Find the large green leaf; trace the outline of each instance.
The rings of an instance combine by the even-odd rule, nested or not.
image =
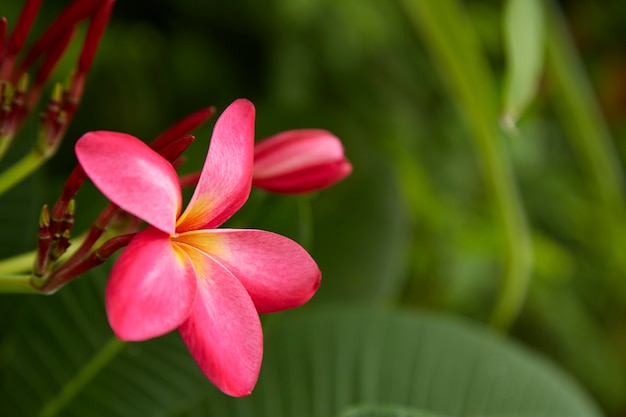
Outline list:
[[[266,326],[266,353],[259,382],[252,396],[241,399],[229,398],[218,391],[202,376],[176,333],[144,343],[125,344],[113,338],[106,322],[102,300],[103,274],[92,274],[47,298],[33,296],[24,300],[22,314],[15,314],[15,325],[2,344],[0,400],[2,414],[13,416],[179,416],[214,415],[224,417],[269,416],[329,416],[360,404],[394,405],[452,416],[545,416],[590,417],[600,415],[575,383],[548,363],[506,340],[480,327],[456,319],[414,312],[381,312],[357,310],[311,311],[307,314],[293,312],[275,316]]]
[[[249,398],[236,400],[217,398],[210,394],[178,416],[194,416],[198,406],[202,406],[207,415],[234,416],[328,416],[342,411],[353,404],[381,404],[407,407],[450,416],[596,416],[601,415],[574,382],[547,362],[505,339],[482,328],[457,319],[413,312],[375,312],[338,310],[291,317],[278,323],[267,332],[267,351],[261,378],[255,392]]]
[[[440,414],[434,414],[414,409],[409,409],[397,406],[360,406],[362,407],[352,408],[343,413],[340,414],[339,417],[446,417]]]

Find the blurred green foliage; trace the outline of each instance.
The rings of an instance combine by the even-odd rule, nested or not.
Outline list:
[[[220,1],[164,0],[155,4],[132,0],[119,0],[87,81],[85,97],[57,157],[20,187],[1,197],[0,253],[7,256],[33,249],[38,211],[42,203],[54,201],[75,163],[72,144],[85,131],[103,129],[127,132],[148,140],[183,116],[211,104],[221,109],[237,97],[251,98],[257,108],[257,138],[292,128],[316,127],[330,130],[342,139],[355,171],[346,181],[313,196],[293,198],[254,191],[247,206],[229,224],[277,231],[302,242],[318,261],[324,276],[318,295],[304,308],[314,311],[335,304],[388,307],[406,306],[463,316],[485,323],[490,321],[506,271],[506,247],[515,255],[516,241],[508,241],[492,186],[494,171],[488,170],[472,131],[472,106],[468,107],[437,52],[400,2],[367,0],[240,0]],[[626,223],[621,166],[626,152],[626,59],[623,54],[626,4],[618,1],[603,2],[563,1],[566,21],[559,27],[559,9],[548,5],[545,58],[534,99],[519,120],[514,134],[499,131],[497,116],[492,122],[503,164],[513,166],[509,192],[519,196],[520,214],[527,224],[534,255],[527,296],[510,336],[553,359],[582,383],[610,417],[626,414],[626,279]],[[486,66],[490,93],[467,72],[468,99],[483,100],[483,94],[495,94],[497,109],[503,109],[507,66],[503,1],[478,0],[458,2],[476,41],[477,56]],[[89,187],[78,196],[77,225],[85,228],[104,203]],[[209,125],[201,129],[181,171],[190,172],[201,167],[210,134]],[[0,322],[7,332],[21,305],[20,298],[1,297]],[[3,0],[0,12],[14,23],[22,1]],[[59,81],[68,76],[79,47],[55,71]],[[1,166],[33,142],[28,129]],[[54,15],[66,1],[44,1],[41,16]],[[464,40],[460,27],[440,27],[441,34]],[[452,59],[467,58],[467,50],[452,50]],[[570,34],[579,52],[565,49]],[[459,73],[473,65],[470,57]]]

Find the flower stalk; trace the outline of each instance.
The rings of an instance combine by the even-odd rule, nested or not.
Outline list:
[[[31,278],[30,274],[0,274],[0,293],[8,293],[31,294],[39,293],[39,291],[31,285]]]

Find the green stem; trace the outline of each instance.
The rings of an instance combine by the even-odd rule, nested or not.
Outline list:
[[[29,153],[0,175],[0,196],[22,180],[41,166],[47,159],[45,155],[43,154],[35,147]]]
[[[304,195],[298,197],[299,228],[299,240],[301,245],[309,251],[312,251],[313,239],[313,226],[312,195]]]
[[[39,417],[52,417],[58,415],[66,405],[70,403],[79,392],[108,364],[109,364],[127,344],[113,336],[98,352],[74,377],[65,384],[59,393],[48,402],[45,405],[38,414]]]
[[[490,72],[483,52],[465,12],[456,0],[421,1],[401,0],[409,18],[433,55],[445,76],[450,90],[471,131],[475,147],[505,235],[504,256],[504,274],[499,296],[494,307],[491,320],[494,327],[504,329],[509,327],[518,314],[526,295],[532,263],[532,247],[523,209],[521,205],[509,160],[502,143],[502,137],[497,125],[498,115],[494,77]]]
[[[10,275],[19,273],[28,272],[32,269],[35,257],[37,252],[36,251],[32,251],[9,258],[0,261],[0,274]],[[73,239],[71,245],[66,252],[58,261],[63,262],[68,257],[78,250],[85,238],[85,233]]]
[[[32,251],[2,260],[0,260],[0,274],[11,274],[25,272],[32,270],[35,254],[36,256],[36,251]]]
[[[624,203],[624,181],[622,169],[608,128],[598,105],[597,100],[569,34],[558,6],[547,7],[548,28],[547,45],[547,71],[555,89],[555,102],[572,145],[587,170],[604,202],[610,206],[622,207]]]
[[[607,259],[610,272],[604,275],[619,292],[619,297],[626,298],[626,288],[623,277],[626,272],[626,259],[623,254],[626,233],[625,188],[624,174],[614,142],[578,54],[571,39],[558,6],[554,4],[547,8],[548,27],[547,46],[547,75],[554,93],[553,101],[564,130],[589,184],[594,208],[592,230],[596,236],[585,233],[582,237],[583,241],[591,242],[600,249]]]
[[[12,137],[10,136],[4,136],[0,137],[0,160],[3,158],[6,152],[9,148],[9,146],[12,142]]]
[[[16,274],[14,275],[0,275],[0,293],[17,293],[28,294],[41,293],[31,286],[30,282],[31,274]]]

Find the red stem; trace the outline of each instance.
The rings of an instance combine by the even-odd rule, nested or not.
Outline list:
[[[42,289],[45,292],[53,292],[65,284],[70,281],[91,269],[101,264],[118,250],[128,245],[136,233],[131,233],[111,238],[102,245],[88,257],[82,261],[74,264],[69,267],[55,270],[50,279]]]
[[[52,211],[52,219],[61,220],[66,211],[69,202],[75,195],[82,184],[87,178],[86,174],[81,165],[76,165],[65,184],[61,195],[55,204]]]
[[[3,54],[5,50],[6,35],[7,27],[7,20],[5,17],[1,17],[3,18],[0,18],[0,66],[1,66],[3,59]]]
[[[41,4],[41,0],[27,0],[24,6],[13,31],[6,44],[6,48],[5,55],[2,60],[2,65],[0,65],[0,79],[10,79],[15,59],[22,48],[25,42]]]
[[[85,239],[77,251],[71,255],[69,259],[62,264],[57,270],[61,270],[69,268],[80,262],[82,259],[92,248],[105,231],[106,227],[118,212],[119,207],[111,202],[100,214],[90,229]]]
[[[44,85],[71,41],[75,32],[75,27],[70,27],[58,37],[58,39],[51,47],[46,55],[44,60],[37,72],[32,86],[29,92],[27,104],[27,109],[32,109],[39,100]]]
[[[92,64],[94,56],[109,20],[114,4],[114,0],[104,0],[98,7],[93,17],[84,41],[78,64],[78,72],[84,73],[88,72]]]
[[[75,0],[62,11],[60,15],[56,18],[38,39],[29,50],[20,65],[18,75],[23,72],[35,62],[52,43],[56,42],[57,38],[65,32],[68,27],[73,27],[75,24],[89,16],[102,0]]]

